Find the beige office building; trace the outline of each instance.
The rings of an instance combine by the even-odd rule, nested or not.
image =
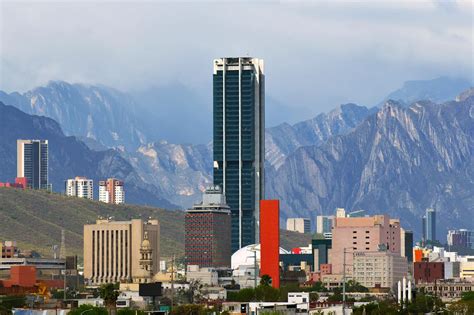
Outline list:
[[[406,257],[386,251],[380,251],[378,252],[354,252],[353,259],[353,279],[368,288],[373,288],[377,286],[384,288],[389,288],[395,292],[397,282],[407,276],[408,266]]]
[[[140,219],[134,219],[130,221],[97,220],[96,224],[84,225],[84,277],[89,285],[99,285],[105,283],[128,282],[140,283],[141,282],[149,282],[150,278],[159,271],[160,247],[159,243],[160,239],[160,226],[158,220],[149,220],[146,222]]]
[[[293,231],[301,233],[310,233],[310,227],[311,223],[309,219],[305,218],[289,218],[288,217],[286,226],[288,231]]]

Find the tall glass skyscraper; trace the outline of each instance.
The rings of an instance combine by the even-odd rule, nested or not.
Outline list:
[[[34,189],[50,189],[48,181],[48,140],[17,140],[17,177],[22,177],[26,178],[28,187]]]
[[[264,159],[265,155],[264,142],[265,119],[264,112],[264,64],[262,59],[245,57],[237,58],[222,58],[214,60],[213,87],[213,144],[214,166],[214,184],[220,186],[226,196],[227,203],[231,210],[232,231],[232,248],[233,252],[244,246],[258,242],[259,238],[258,232],[259,202],[264,196]]]
[[[436,241],[436,213],[434,209],[428,208],[427,210],[426,208],[425,219],[425,228],[424,226],[425,232],[425,240],[428,241]]]

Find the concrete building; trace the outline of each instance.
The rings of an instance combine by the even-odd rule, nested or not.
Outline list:
[[[70,179],[66,180],[65,185],[65,192],[67,196],[73,196],[93,200],[93,179],[88,179],[84,177],[75,177],[74,179]]]
[[[187,268],[186,277],[186,281],[190,282],[193,281],[199,281],[200,284],[204,285],[213,286],[217,286],[218,284],[218,272],[213,268],[208,267],[200,268],[199,266],[195,265],[188,265]]]
[[[379,286],[383,288],[390,288],[394,293],[398,282],[407,276],[408,270],[407,258],[387,251],[379,251],[377,252],[354,252],[353,269],[353,279],[368,288],[373,288]]]
[[[52,189],[49,185],[48,168],[48,140],[23,140],[19,139],[17,142],[17,178],[26,178],[28,187],[34,189]]]
[[[1,258],[11,258],[18,257],[19,251],[15,241],[4,241],[0,243],[1,251]]]
[[[322,216],[317,216],[316,221],[316,233],[322,234],[325,235],[332,235],[332,228],[334,217],[335,216],[328,216],[320,215]]]
[[[330,260],[333,267],[334,274],[343,273],[343,263],[344,251],[346,251],[346,265],[352,265],[352,252],[375,252],[383,249],[394,254],[401,255],[400,236],[400,225],[398,220],[390,220],[389,215],[376,215],[371,217],[336,217],[334,221],[332,241],[332,247],[330,255]]]
[[[96,224],[89,224],[84,226],[84,276],[90,285],[96,286],[104,283],[129,282],[147,282],[142,280],[151,274],[155,274],[159,271],[160,239],[160,228],[158,220],[149,220],[146,222],[140,219],[133,219],[128,221],[97,220]]]
[[[325,265],[329,264],[329,254],[332,247],[332,240],[330,239],[313,239],[312,242],[312,247],[314,262],[314,271],[320,271],[321,269],[321,265]],[[332,266],[331,269],[332,271]]]
[[[265,94],[264,89],[264,62],[260,59],[248,57],[241,57],[237,58],[222,58],[214,60],[213,85],[213,104],[214,108],[213,121],[213,134],[214,185],[218,185],[222,188],[231,211],[232,223],[232,253],[247,245],[258,242],[259,201],[264,199],[265,118],[264,113]]]
[[[231,225],[230,210],[219,186],[212,186],[205,190],[202,202],[194,205],[192,209],[187,210],[185,217],[185,252],[187,264],[192,265],[197,265],[201,267],[230,267],[231,263]]]
[[[99,201],[106,203],[117,204],[125,204],[125,199],[124,182],[114,178],[110,178],[105,181],[99,181]]]
[[[474,279],[474,259],[470,260],[462,261],[460,263],[460,277],[463,278],[470,278]]]
[[[311,222],[309,219],[305,218],[288,218],[286,222],[286,230],[291,231],[293,231],[301,233],[310,233],[311,229],[310,224],[311,226]]]
[[[447,236],[447,244],[450,246],[458,246],[463,248],[467,248],[474,249],[474,230],[460,229],[458,230],[449,230]]]

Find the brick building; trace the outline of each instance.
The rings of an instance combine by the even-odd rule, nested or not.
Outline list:
[[[192,209],[187,210],[185,217],[185,244],[186,260],[188,265],[197,265],[201,267],[230,267],[231,263],[231,224],[230,209],[227,205],[224,195],[218,186],[214,186],[208,188],[203,195],[203,200],[200,204],[195,204]]]
[[[443,262],[434,262],[423,261],[419,262],[414,262],[414,278],[416,284],[421,283],[432,283],[436,281],[434,280],[444,279],[444,271],[445,271]]]

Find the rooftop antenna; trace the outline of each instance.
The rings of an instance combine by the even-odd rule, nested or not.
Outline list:
[[[65,259],[66,257],[66,250],[65,233],[65,229],[61,229],[61,242],[60,253],[60,257],[61,259]]]

